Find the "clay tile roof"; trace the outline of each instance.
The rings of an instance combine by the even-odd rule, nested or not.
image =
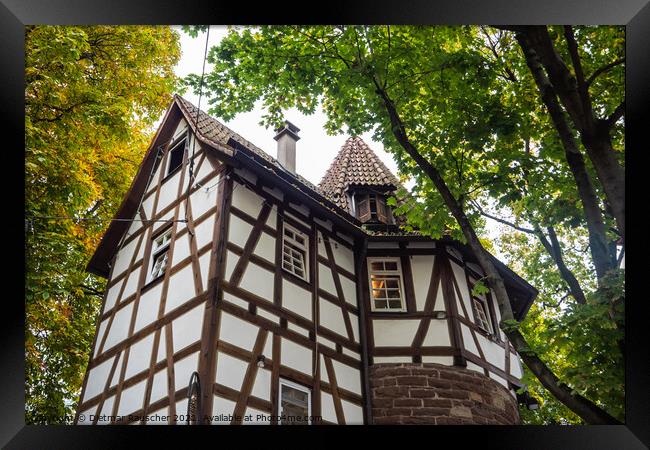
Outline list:
[[[390,187],[398,188],[402,186],[399,181],[365,142],[359,136],[348,138],[325,174],[318,186],[321,192],[332,200],[337,205],[347,210],[349,205],[345,193],[349,186],[354,185],[380,187]]]

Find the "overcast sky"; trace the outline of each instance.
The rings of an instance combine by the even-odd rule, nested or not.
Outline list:
[[[297,144],[296,169],[298,173],[313,183],[318,184],[348,136],[346,135],[330,136],[324,131],[325,116],[318,110],[313,115],[307,116],[296,110],[292,109],[285,112],[285,118],[300,128],[300,139]],[[276,158],[277,142],[272,138],[275,134],[273,130],[265,128],[259,124],[264,111],[260,107],[248,113],[241,113],[228,123],[216,117],[234,131],[271,155]],[[181,44],[182,56],[176,68],[176,75],[183,77],[191,73],[201,75],[205,45],[206,34],[201,32],[196,39],[191,37],[178,28],[181,38]],[[398,170],[391,156],[383,150],[383,144],[372,141],[370,133],[365,133],[362,138],[395,175]],[[225,26],[210,26],[209,46],[216,45],[225,35],[227,31]],[[189,90],[183,97],[194,104],[198,105],[198,97]],[[208,105],[204,96],[201,101],[201,109],[207,111]],[[206,73],[211,70],[211,65],[206,63]]]

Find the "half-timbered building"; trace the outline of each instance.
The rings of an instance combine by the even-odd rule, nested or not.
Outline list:
[[[519,358],[498,326],[500,315],[492,294],[473,295],[472,286],[484,275],[468,247],[451,239],[433,240],[418,233],[400,231],[400,217],[395,217],[386,201],[399,187],[399,181],[359,137],[349,138],[317,187],[294,171],[299,128],[288,122],[277,133],[277,160],[179,96],[175,96],[115,217],[111,223],[87,268],[108,280],[77,412],[87,424],[128,423],[189,423],[214,423],[317,423],[350,424],[395,423],[518,423],[515,394],[522,374]],[[495,259],[507,285],[516,319],[522,319],[536,296],[536,289]]]

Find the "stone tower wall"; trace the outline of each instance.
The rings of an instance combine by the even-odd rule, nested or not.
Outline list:
[[[373,424],[427,424],[431,425],[466,424],[514,425],[521,423],[516,400],[512,393],[496,381],[482,374],[462,368],[430,363],[392,363],[390,364],[376,364],[370,367],[370,379],[372,395]]]

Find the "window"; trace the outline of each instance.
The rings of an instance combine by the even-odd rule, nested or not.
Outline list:
[[[283,240],[283,254],[282,267],[289,272],[297,276],[308,282],[308,247],[309,239],[307,235],[284,223]]]
[[[169,162],[168,167],[166,175],[168,175],[175,171],[176,169],[182,165],[185,149],[185,139],[184,139],[174,147],[169,153],[169,158],[168,156]]]
[[[305,425],[310,423],[310,401],[311,393],[309,389],[303,386],[284,380],[280,380],[280,423],[283,425]]]
[[[371,304],[372,311],[405,311],[402,291],[403,283],[400,262],[398,258],[368,258],[370,284]]]
[[[490,320],[489,311],[486,300],[474,297],[473,296],[472,303],[476,324],[483,330],[488,333],[492,334],[492,329],[490,324]]]
[[[171,227],[169,229],[160,234],[154,239],[152,251],[152,270],[150,279],[152,280],[164,274],[168,262],[169,246],[171,238]]]
[[[362,222],[366,222],[370,221],[375,222],[380,222],[390,224],[393,222],[390,213],[390,209],[387,207],[384,195],[380,194],[359,192],[354,194],[355,203],[354,210],[358,219]]]

